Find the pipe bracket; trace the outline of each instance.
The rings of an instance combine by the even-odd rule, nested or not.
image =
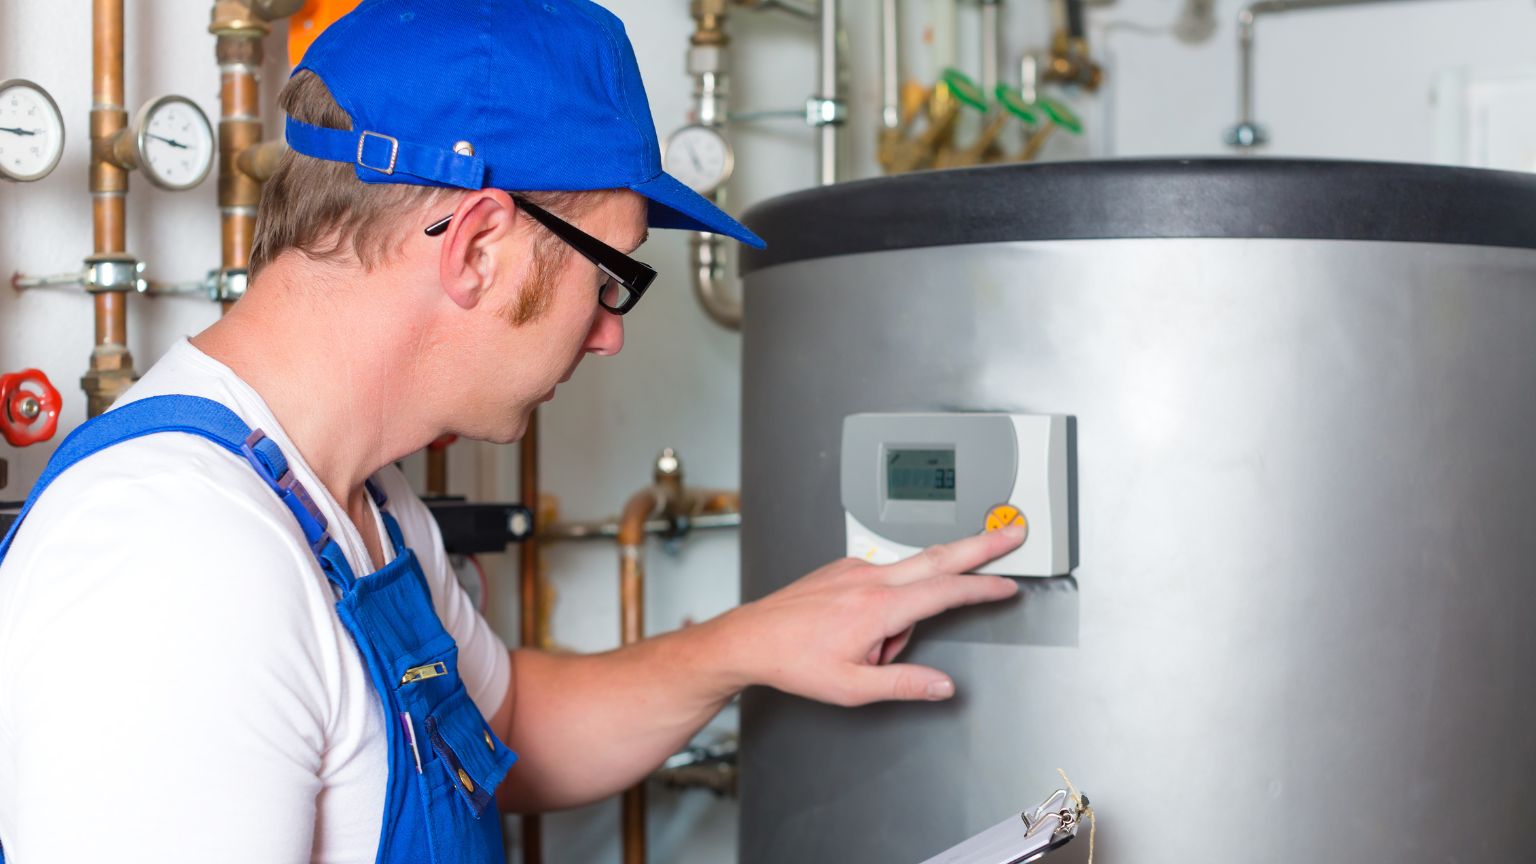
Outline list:
[[[85,269],[81,282],[87,293],[94,294],[113,292],[129,292],[144,293],[148,286],[142,275],[146,264],[129,255],[109,254],[90,256],[85,259]]]
[[[805,114],[807,125],[814,127],[835,126],[841,126],[846,122],[848,114],[847,104],[844,100],[817,96],[812,96],[807,100]]]
[[[210,273],[209,286],[209,292],[210,300],[217,302],[235,302],[245,295],[248,285],[248,268],[224,268]]]

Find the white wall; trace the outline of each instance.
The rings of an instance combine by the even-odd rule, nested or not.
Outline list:
[[[1438,73],[1454,67],[1509,68],[1536,66],[1536,5],[1529,0],[1423,0],[1365,8],[1299,13],[1260,22],[1257,115],[1273,132],[1272,153],[1428,161],[1436,157],[1430,89]],[[544,413],[543,479],[567,519],[592,519],[615,513],[627,495],[649,482],[651,460],[663,445],[678,448],[693,484],[734,487],[739,465],[740,337],[712,326],[690,298],[683,236],[659,231],[640,255],[662,273],[645,302],[626,319],[628,343],[620,357],[587,362]],[[1162,27],[1178,13],[1183,0],[1123,0],[1093,12],[1109,72],[1105,95],[1077,100],[1091,128],[1084,141],[1054,141],[1048,154],[1215,155],[1236,107],[1235,0],[1220,0],[1218,33],[1201,46],[1106,24],[1118,20]],[[90,217],[84,177],[89,96],[88,0],[0,0],[0,77],[30,77],[51,89],[66,115],[69,143],[61,169],[40,184],[0,186],[0,275],[73,270],[90,248]],[[130,107],[163,92],[182,91],[215,116],[217,80],[204,0],[130,0],[127,84]],[[11,292],[0,286],[0,372],[39,365],[66,396],[66,428],[84,419],[78,384],[91,346],[91,301],[78,291]],[[196,279],[217,263],[218,237],[213,183],[183,194],[163,193],[136,177],[130,197],[129,248],[148,261],[155,279]],[[811,29],[782,15],[742,13],[735,17],[734,105],[741,110],[800,107],[813,88],[816,56]],[[676,556],[651,548],[647,627],[655,632],[716,613],[737,601],[735,536],[724,534],[693,539]],[[582,651],[606,648],[618,642],[616,566],[611,548],[565,548],[548,554],[558,598],[552,623],[559,643]],[[687,119],[690,89],[682,58],[690,23],[686,0],[608,0],[627,23],[663,134]],[[729,192],[732,210],[811,183],[815,168],[811,132],[791,120],[736,129],[738,175]],[[652,824],[653,861],[726,862],[734,859],[734,806],[690,793],[659,796]],[[849,161],[856,176],[873,175],[876,35],[873,0],[845,0],[853,71]],[[216,310],[202,299],[132,299],[129,343],[142,370],[175,339],[211,323]],[[617,807],[609,804],[551,817],[547,830],[548,861],[616,861]],[[515,451],[459,445],[454,452],[454,487],[481,497],[516,495]],[[1009,61],[1047,41],[1044,0],[1013,0],[1005,15]],[[515,561],[489,561],[499,580],[494,616],[510,637],[515,630]],[[913,73],[934,65],[921,33],[936,0],[906,0]],[[0,457],[11,459],[13,483],[0,498],[16,497],[41,469],[44,447],[18,452],[0,443]],[[962,4],[958,34],[960,65],[975,72],[975,10]],[[281,38],[269,42],[268,99],[283,76]]]

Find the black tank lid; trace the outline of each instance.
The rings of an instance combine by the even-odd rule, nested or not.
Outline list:
[[[1171,160],[1126,160],[1008,165],[912,173],[805,190],[766,201],[749,209],[742,220],[769,243],[765,250],[742,249],[742,273],[800,260],[898,249],[992,242],[1129,238],[1250,238],[1362,240],[1536,248],[1536,174],[1414,164],[1241,158]]]

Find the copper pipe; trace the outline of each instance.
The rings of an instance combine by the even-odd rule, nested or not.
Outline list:
[[[536,532],[519,546],[520,644],[525,648],[538,646],[540,642],[539,623],[539,545]],[[527,428],[519,446],[519,473],[520,499],[527,508],[536,513],[539,506],[538,459],[539,412],[535,410],[530,415]],[[536,814],[524,814],[521,818],[522,863],[527,864],[542,864],[542,829],[540,817]]]
[[[118,133],[127,126],[124,91],[124,0],[92,0],[92,76],[93,102],[90,114],[91,152],[89,179],[93,213],[93,253],[97,255],[126,252],[125,195],[128,188],[127,170],[111,160],[113,145],[123,137]],[[80,381],[86,395],[88,416],[94,417],[104,412],[133,382],[136,377],[127,344],[127,314],[126,291],[97,292],[94,297],[95,343],[87,372]]]
[[[621,591],[621,644],[629,645],[643,640],[644,578],[643,556],[646,537],[645,524],[658,508],[659,498],[654,489],[646,489],[631,497],[622,511],[618,540],[620,553]]]
[[[647,489],[637,493],[626,502],[621,515],[618,542],[620,557],[620,593],[621,645],[632,645],[644,638],[644,546],[646,539],[645,524],[658,509],[661,498],[656,489]],[[622,864],[646,864],[646,807],[645,784],[643,780],[623,793],[621,808]]]
[[[446,448],[429,446],[425,455],[426,471],[425,492],[428,497],[443,497],[447,495],[447,453]]]
[[[253,241],[255,218],[254,212],[226,212],[221,213],[221,266],[228,268],[244,268],[248,265]]]
[[[233,276],[243,280],[248,267],[254,235],[256,207],[259,202],[262,178],[242,170],[242,157],[261,146],[262,134],[259,71],[264,59],[263,39],[271,32],[264,14],[280,16],[283,10],[253,7],[251,0],[217,0],[213,4],[209,32],[216,36],[215,54],[220,70],[220,95],[218,193],[221,223],[221,268],[219,281],[221,309],[226,313],[236,300]]]
[[[259,181],[263,182],[273,174],[281,157],[288,149],[285,141],[277,139],[259,144],[241,151],[238,156],[236,164],[240,172]]]
[[[728,0],[693,0],[689,9],[695,23],[687,58],[687,68],[694,81],[693,104],[696,123],[723,129],[728,114],[729,100],[729,79],[728,64],[730,37],[726,29]],[[741,299],[729,290],[732,270],[726,263],[724,238],[714,233],[694,233],[689,240],[692,279],[696,297],[709,318],[722,327],[739,331],[742,317]],[[707,194],[711,201],[720,205],[724,191],[717,189]]]
[[[425,491],[426,496],[439,498],[448,496],[448,471],[447,452],[449,447],[457,441],[457,435],[442,435],[430,443],[426,448],[425,457],[426,468]]]

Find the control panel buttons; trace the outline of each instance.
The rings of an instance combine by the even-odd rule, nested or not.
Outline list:
[[[986,514],[984,528],[986,532],[994,532],[1013,525],[1018,525],[1024,527],[1027,535],[1028,521],[1018,507],[1010,504],[1002,504],[991,508]]]

